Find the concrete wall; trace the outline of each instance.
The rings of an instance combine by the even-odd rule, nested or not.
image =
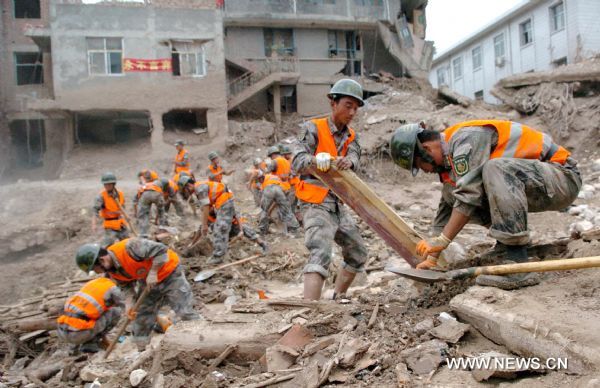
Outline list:
[[[554,62],[566,56],[569,64],[583,56],[588,57],[600,51],[600,25],[595,21],[600,14],[600,2],[585,0],[564,0],[565,12],[565,28],[551,33],[549,8],[559,2],[555,0],[547,0],[530,9],[516,14],[509,20],[477,38],[467,45],[440,60],[434,61],[429,78],[434,87],[438,87],[437,70],[441,68],[448,69],[448,84],[453,90],[473,99],[475,91],[484,89],[484,100],[491,103],[500,102],[488,93],[496,82],[507,76],[521,72],[549,70],[555,66]],[[502,67],[495,64],[493,38],[504,32],[506,61]],[[530,18],[533,25],[533,42],[523,47],[520,42],[520,24]],[[472,49],[478,46],[482,47],[482,70],[474,70],[472,66]],[[463,58],[463,77],[457,79],[452,72],[452,60],[459,57]]]
[[[152,138],[153,146],[162,143],[162,114],[175,108],[206,108],[210,136],[227,132],[223,33],[220,12],[206,9],[155,8],[151,7],[123,7],[115,5],[81,5],[57,4],[52,8],[51,27],[55,105],[58,109],[75,111],[98,110],[141,110],[150,112],[154,128]],[[127,72],[117,75],[101,76],[89,74],[86,37],[123,37],[123,58],[152,59],[171,58],[168,42],[172,40],[205,40],[204,47],[207,64],[207,74],[203,77],[174,76],[169,72]]]

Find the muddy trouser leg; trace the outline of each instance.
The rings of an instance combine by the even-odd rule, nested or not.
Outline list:
[[[286,195],[282,190],[277,190],[275,197],[275,202],[277,203],[279,216],[282,222],[289,228],[295,229],[300,227],[300,226],[291,209],[290,204]]]
[[[265,234],[268,232],[270,221],[270,216],[268,212],[273,202],[273,191],[270,187],[272,186],[267,186],[263,191],[261,199],[261,212],[259,218],[259,229],[261,233]]]
[[[563,209],[570,205],[576,198],[581,186],[581,180],[575,167],[567,167],[554,163],[542,162],[537,160],[500,158],[490,160],[483,165],[482,177],[490,208],[491,218],[490,236],[502,243],[508,245],[526,245],[529,241],[529,234],[527,220],[527,213]]]
[[[288,190],[287,197],[288,201],[290,205],[291,210],[294,215],[296,214],[298,202],[295,193],[295,188],[293,185],[289,191]]]
[[[166,279],[152,288],[141,303],[137,311],[136,317],[132,326],[132,330],[135,342],[142,345],[148,342],[151,333],[156,320],[157,313],[160,309],[163,296],[164,284],[163,284]]]
[[[368,257],[368,253],[359,230],[345,205],[338,204],[339,224],[338,229],[335,235],[335,241],[342,249],[343,262],[342,267],[349,272],[356,273],[364,271],[364,265]]]
[[[245,237],[252,241],[256,241],[260,238],[259,237],[256,231],[246,223],[242,223],[241,227]]]
[[[172,199],[171,203],[173,203],[176,213],[180,217],[184,215],[183,205],[179,197],[177,196]]]
[[[213,229],[213,244],[214,248],[213,252],[213,256],[218,257],[222,257],[227,253],[230,230],[232,226],[233,217],[235,216],[235,209],[233,200],[228,200],[221,208],[216,210],[216,220]]]
[[[60,326],[58,330],[58,336],[66,342],[78,345],[97,340],[100,337],[112,329],[117,324],[122,313],[121,309],[117,307],[114,307],[107,310],[96,322],[93,328],[88,330],[75,331],[63,330]]]
[[[150,228],[150,221],[151,207],[154,202],[152,198],[152,192],[147,191],[142,194],[139,201],[138,206],[137,219],[138,217],[139,232],[141,236],[148,236]]]
[[[251,190],[255,204],[258,207],[262,206],[261,205],[261,190],[257,188],[252,188]]]
[[[182,268],[178,266],[173,273],[163,280],[164,283],[162,293],[165,299],[165,304],[169,306],[174,311],[178,318],[184,321],[200,319],[200,315],[193,309],[193,305],[194,299],[191,287],[185,276]]]
[[[101,247],[105,248],[121,240],[119,237],[120,231],[116,231],[112,229],[104,229],[104,237],[101,243]]]
[[[336,214],[316,205],[310,205],[306,204],[304,210],[304,221],[305,245],[309,251],[309,259],[303,270],[304,273],[318,273],[325,278],[329,276],[328,268],[330,264],[332,255],[332,246],[338,227],[338,218]]]

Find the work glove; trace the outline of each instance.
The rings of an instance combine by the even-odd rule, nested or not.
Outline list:
[[[433,256],[428,256],[426,260],[423,261],[416,266],[416,269],[423,270],[431,269],[432,268],[437,267],[437,258]]]
[[[127,318],[132,321],[136,319],[137,315],[137,311],[136,311],[131,308],[127,312]]]
[[[147,286],[151,288],[157,285],[158,283],[158,276],[156,271],[152,270],[148,273],[146,280],[146,282]]]
[[[445,249],[446,249],[451,242],[443,233],[438,236],[430,239],[424,239],[419,242],[416,247],[416,254],[422,257],[426,258],[431,255],[435,255],[436,256]]]
[[[326,172],[330,169],[332,157],[329,153],[323,152],[316,154],[316,158],[317,168],[320,171]]]

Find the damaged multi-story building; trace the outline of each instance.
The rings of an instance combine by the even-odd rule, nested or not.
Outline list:
[[[25,176],[33,178],[56,176],[68,152],[77,144],[146,141],[159,151],[172,142],[176,131],[193,131],[195,144],[207,144],[227,134],[228,115],[261,116],[280,122],[282,115],[294,113],[307,117],[326,113],[326,92],[340,77],[353,77],[363,82],[367,93],[378,93],[380,86],[368,80],[368,75],[384,71],[396,76],[409,76],[426,80],[434,46],[425,40],[425,8],[428,0],[29,0],[0,0],[2,5],[0,65],[2,69],[0,127],[3,139],[0,175]]]

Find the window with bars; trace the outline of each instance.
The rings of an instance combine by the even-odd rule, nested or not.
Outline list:
[[[447,72],[445,67],[443,67],[437,69],[437,80],[438,86],[446,85],[447,86],[448,85],[447,76]]]
[[[533,42],[532,20],[531,19],[527,19],[527,20],[519,25],[520,33],[520,42],[521,46],[524,46],[529,44]]]
[[[549,8],[550,14],[551,32],[555,32],[563,29],[565,24],[564,17],[564,4],[562,1],[554,5]]]
[[[473,69],[474,71],[480,69],[482,65],[482,51],[481,46],[479,46],[472,49],[472,63]]]
[[[494,37],[493,42],[494,40],[494,47],[495,59],[504,59],[505,55],[505,50],[504,35],[503,33]]]
[[[184,42],[172,41],[172,67],[173,75],[178,76],[193,76],[200,77],[206,75],[206,62],[204,48],[202,44],[198,42]]]
[[[43,84],[43,57],[41,52],[15,52],[14,56],[16,72],[16,85]]]
[[[453,68],[453,74],[454,80],[456,80],[462,78],[463,74],[463,66],[462,57],[457,57],[452,60]]]
[[[269,57],[274,56],[293,56],[295,52],[293,30],[291,29],[276,29],[266,28],[263,30],[265,51],[265,56]]]
[[[90,75],[115,75],[122,74],[122,65],[123,51],[122,38],[105,38],[91,37],[86,39],[87,43],[88,65]]]

